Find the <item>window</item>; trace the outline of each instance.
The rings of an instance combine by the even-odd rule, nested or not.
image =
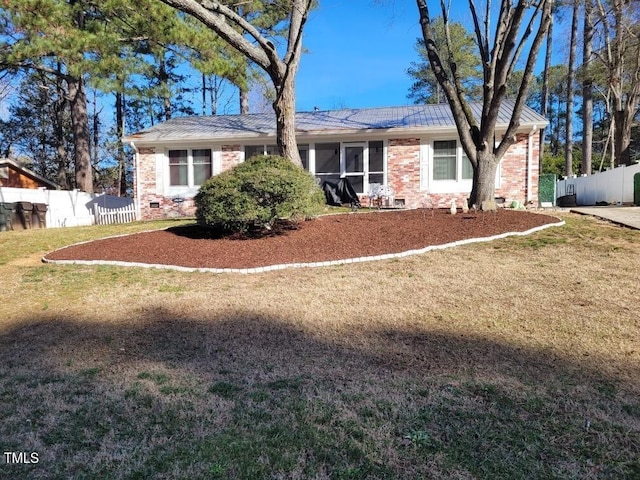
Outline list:
[[[193,150],[194,185],[200,185],[210,178],[212,175],[212,164],[211,149],[199,149],[197,150]]]
[[[188,186],[188,150],[169,150],[170,185],[175,186]]]
[[[433,141],[433,181],[461,181],[472,180],[473,176],[473,171],[471,163],[461,147],[456,140],[449,140],[445,141]]]
[[[384,184],[384,150],[382,141],[370,141],[368,145],[369,163],[369,178],[368,180],[369,184],[375,183]]]
[[[303,168],[308,171],[309,171],[309,145],[304,144],[304,145],[300,144],[302,145],[298,145],[298,149],[299,153],[302,163]]]
[[[276,145],[246,145],[245,148],[245,160],[255,156],[264,155],[276,155],[278,150]]]
[[[316,177],[323,181],[337,182],[339,180],[341,171],[340,166],[340,144],[338,143],[315,144],[315,171]]]
[[[457,156],[456,140],[450,141],[434,141],[433,168],[433,180],[457,180],[456,172]]]
[[[465,180],[472,180],[473,178],[473,170],[472,165],[465,153],[463,151],[462,156],[462,179]]]
[[[245,146],[245,159],[247,159],[251,158],[255,156],[262,155],[264,150],[264,146],[262,145],[260,146]]]
[[[191,150],[183,149],[181,150],[169,150],[168,154],[169,160],[169,185],[173,187],[188,187],[199,186],[212,176],[212,153],[211,149],[197,149]]]
[[[303,168],[315,176],[319,184],[325,182],[338,183],[341,178],[347,178],[357,193],[367,193],[371,183],[385,184],[385,156],[386,150],[384,141],[380,140],[363,141],[339,142],[340,141],[310,144],[297,144]],[[275,153],[278,148],[274,145],[244,145],[245,159],[258,155]]]

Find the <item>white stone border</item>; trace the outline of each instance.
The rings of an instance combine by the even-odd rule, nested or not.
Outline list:
[[[281,264],[250,268],[204,268],[186,267],[174,265],[152,264],[144,263],[101,260],[49,260],[45,255],[42,259],[43,263],[90,265],[102,265],[128,267],[154,268],[184,272],[200,272],[221,274],[226,273],[235,273],[246,274],[261,273],[292,268],[317,267],[331,266],[399,258],[426,253],[435,250],[440,250],[468,244],[493,241],[511,236],[523,236],[535,233],[551,227],[557,227],[565,225],[565,221],[562,220],[556,223],[546,224],[521,232],[508,232],[492,236],[466,239],[439,245],[433,245],[420,249],[409,250],[404,252],[337,260],[317,262]],[[72,246],[89,243],[96,240],[78,242]],[[124,234],[106,238],[116,238],[135,234]]]

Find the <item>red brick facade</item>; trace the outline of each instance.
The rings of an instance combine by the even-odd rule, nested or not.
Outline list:
[[[420,138],[409,138],[407,139],[390,139],[388,143],[387,165],[387,184],[394,190],[396,199],[403,199],[405,206],[412,207],[419,207],[422,197],[420,190],[421,146]]]
[[[138,154],[138,163],[134,172],[134,197],[138,200],[140,207],[140,212],[142,220],[150,220],[191,216],[195,215],[195,206],[192,198],[170,197],[157,192],[160,190],[157,185],[156,162],[156,148],[148,147],[150,148],[140,148]]]
[[[468,198],[469,191],[453,191],[449,193],[431,193],[425,180],[427,173],[420,170],[431,168],[423,156],[424,148],[419,137],[412,138],[389,139],[387,143],[387,183],[395,192],[395,198],[409,208],[432,207],[449,207],[453,198],[459,207]],[[134,192],[139,202],[142,219],[155,219],[194,215],[195,207],[192,198],[177,198],[164,194],[164,185],[157,185],[157,181],[162,180],[162,176],[167,174],[161,167],[158,174],[157,162],[164,162],[164,158],[157,156],[155,148],[140,148],[135,171]],[[529,200],[537,203],[538,185],[538,169],[539,135],[520,134],[501,162],[500,169],[500,183],[496,190],[496,196],[505,198],[508,202],[515,200],[525,203]],[[220,154],[220,170],[224,171],[242,162],[244,155],[242,145],[223,145]],[[360,198],[365,206],[369,203],[366,195]],[[164,151],[158,148],[160,154]]]
[[[387,164],[387,183],[394,190],[396,202],[400,202],[410,208],[449,208],[453,199],[460,208],[468,197],[471,191],[443,193],[434,193],[421,183],[421,168],[429,168],[421,155],[421,142],[419,138],[408,138],[404,139],[390,139],[388,143]],[[525,204],[529,201],[537,202],[538,188],[538,172],[539,136],[535,135],[519,134],[516,142],[508,151],[502,160],[500,166],[500,182],[495,193],[497,197],[503,197],[508,202],[519,201]],[[362,196],[361,201],[368,202],[368,197]],[[528,169],[528,159],[531,164]]]
[[[244,156],[243,149],[241,145],[224,145],[222,148],[222,153],[221,170],[225,171],[239,164],[243,161]]]

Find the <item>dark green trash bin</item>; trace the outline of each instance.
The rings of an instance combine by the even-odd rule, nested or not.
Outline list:
[[[4,202],[0,204],[0,231],[4,231],[13,230],[13,217],[15,209],[15,203]]]
[[[32,228],[46,228],[46,218],[47,208],[48,208],[47,204],[41,203],[33,203],[32,219],[31,220]]]
[[[639,206],[640,206],[640,173],[636,173],[634,176],[634,205]]]
[[[17,208],[16,208],[20,225],[18,226],[24,229],[31,229],[31,222],[33,211],[33,203],[21,201],[16,204]]]

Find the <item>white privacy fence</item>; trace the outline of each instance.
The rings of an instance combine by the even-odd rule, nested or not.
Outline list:
[[[46,227],[51,228],[92,225],[98,223],[122,223],[126,221],[133,221],[137,219],[135,204],[133,198],[124,198],[101,194],[90,194],[74,190],[22,189],[18,188],[0,187],[0,202],[24,202],[47,204]],[[120,211],[112,214],[113,209]]]
[[[614,169],[593,174],[589,176],[569,178],[557,181],[556,185],[556,189],[558,197],[565,195],[572,194],[576,194],[576,203],[579,205],[595,205],[599,202],[606,202],[610,204],[627,203],[633,203],[634,199],[634,175],[640,172],[640,164],[635,164],[630,166],[621,166]]]

